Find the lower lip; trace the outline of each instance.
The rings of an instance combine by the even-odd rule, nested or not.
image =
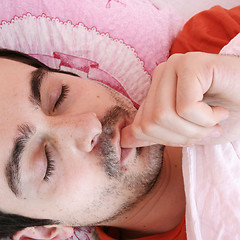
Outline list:
[[[130,148],[121,148],[121,156],[120,160],[121,164],[123,163],[125,159],[129,156],[130,152],[134,149]]]

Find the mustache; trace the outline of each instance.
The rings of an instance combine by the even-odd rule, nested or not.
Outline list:
[[[114,138],[115,132],[115,127],[118,122],[122,119],[130,116],[129,112],[125,109],[120,106],[116,106],[109,110],[108,110],[104,117],[102,121],[102,133],[99,137],[99,144],[98,149],[100,157],[101,158],[103,162],[103,166],[104,170],[109,177],[112,178],[119,178],[122,174],[121,168],[119,162],[119,156],[117,155],[115,147],[112,144],[112,139]]]
[[[101,123],[102,123],[103,132],[104,131],[108,131],[110,127],[111,128],[115,126],[114,125],[118,122],[120,118],[129,117],[130,115],[128,111],[124,108],[120,106],[116,106],[107,111]]]

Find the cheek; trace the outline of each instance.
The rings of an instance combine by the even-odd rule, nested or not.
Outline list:
[[[113,96],[113,94],[111,90],[93,81],[89,80],[82,80],[86,82],[80,82],[74,86],[71,90],[72,99],[71,103],[75,105],[74,106],[72,105],[77,112],[80,108],[82,111],[93,112],[97,113],[98,116],[102,116],[102,118],[106,110],[107,109],[116,104],[116,102]]]
[[[68,193],[70,195],[74,195],[79,196],[77,201],[82,200],[83,196],[89,199],[89,201],[94,201],[94,192],[96,192],[100,189],[103,188],[109,184],[109,181],[101,165],[97,161],[96,159],[89,158],[82,160],[75,160],[77,161],[72,160],[67,164],[63,167],[64,169],[61,180],[60,194]]]
[[[83,184],[78,182],[73,183],[71,189],[67,189],[68,192],[64,195],[58,200],[55,208],[56,212],[51,213],[56,215],[56,219],[68,220],[72,219],[73,222],[77,222],[79,226],[80,225],[87,225],[96,223],[110,217],[115,213],[122,201],[123,196],[116,189],[116,184],[111,184],[103,178],[98,178],[94,175],[93,177],[85,177]],[[115,193],[118,192],[118,194]]]

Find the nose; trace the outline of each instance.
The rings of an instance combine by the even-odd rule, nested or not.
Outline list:
[[[86,152],[91,152],[94,147],[97,143],[98,137],[102,132],[102,127],[101,123],[97,117],[96,114],[91,112],[92,113],[88,113],[73,115],[67,115],[63,117],[57,117],[51,120],[51,127],[52,135],[55,136],[56,140],[64,144],[64,147],[74,147],[81,151]]]

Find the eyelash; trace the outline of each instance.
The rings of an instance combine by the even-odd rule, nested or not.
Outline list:
[[[44,181],[49,181],[50,178],[53,174],[55,170],[55,163],[53,159],[51,151],[50,151],[48,146],[46,144],[45,147],[45,154],[47,161],[47,165],[46,172],[44,177]]]
[[[67,85],[62,85],[61,93],[53,108],[53,112],[55,111],[66,98],[69,92],[69,86]]]

